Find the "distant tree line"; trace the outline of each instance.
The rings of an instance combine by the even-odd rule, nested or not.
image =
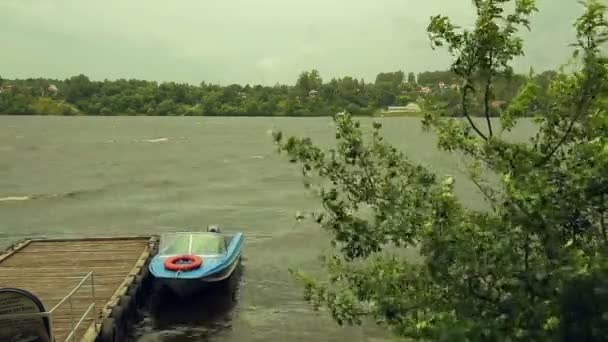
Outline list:
[[[224,86],[202,82],[199,86],[183,83],[150,81],[131,79],[93,81],[83,74],[63,80],[42,78],[18,79],[12,80],[0,78],[0,114],[37,115],[153,115],[170,116],[330,116],[338,112],[346,111],[354,115],[370,116],[389,106],[404,106],[410,103],[417,103],[423,108],[443,107],[450,108],[448,115],[458,113],[460,80],[451,71],[428,71],[417,74],[406,74],[402,71],[379,73],[373,83],[367,83],[363,80],[351,77],[333,78],[325,83],[317,70],[301,72],[294,85],[255,86],[235,84]],[[494,108],[495,112],[513,99],[529,76],[523,75],[513,75],[496,80],[493,86]],[[546,89],[555,72],[547,71],[535,76]],[[472,103],[472,115],[481,115],[481,111],[476,112]]]

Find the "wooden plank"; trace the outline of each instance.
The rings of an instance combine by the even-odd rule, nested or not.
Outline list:
[[[78,239],[70,238],[51,238],[47,239],[41,238],[37,239],[33,239],[30,241],[39,242],[62,242],[81,241],[85,242],[96,241],[100,241],[104,242],[109,241],[118,241],[141,240],[149,240],[151,236],[126,236],[124,237],[99,237],[77,238]]]
[[[88,250],[97,250],[102,251],[113,250],[117,250],[122,248],[137,247],[141,245],[141,242],[135,243],[122,244],[114,242],[112,246],[106,245],[93,245],[89,244],[77,245],[58,245],[54,246],[40,245],[32,242],[32,247],[23,252],[35,253],[38,252],[58,253],[63,252],[61,249],[66,248],[71,248],[70,252],[79,252],[77,253],[85,252]]]
[[[47,291],[41,292],[36,292],[35,295],[42,298],[47,302],[58,302],[64,298],[67,293],[61,294],[60,294],[51,290]],[[99,294],[100,298],[109,298],[115,291],[115,287],[114,286],[101,289],[95,288],[95,292],[96,298]],[[83,300],[88,303],[92,302],[92,298],[90,288],[86,293],[75,295],[72,298],[75,300]],[[65,305],[70,305],[68,304],[62,304]]]
[[[105,248],[116,246],[133,245],[133,246],[141,244],[143,240],[139,240],[119,241],[114,240],[112,241],[99,241],[77,242],[72,243],[66,242],[40,242],[32,241],[32,247],[43,249],[53,249],[59,246],[66,246],[80,248],[78,247],[86,246],[90,248],[96,247]]]
[[[57,272],[63,272],[67,276],[78,276],[83,277],[88,273],[79,273],[83,271],[76,265],[71,266],[51,267],[47,267],[41,270],[35,267],[18,267],[20,266],[2,267],[0,264],[0,274],[4,273],[9,274],[13,274],[17,271],[22,272],[33,272],[31,271],[41,272],[38,274],[57,274]],[[94,269],[98,272],[108,272],[112,270],[123,270],[114,266],[98,266]],[[129,270],[131,266],[123,268]]]
[[[40,274],[36,277],[20,277],[17,275],[12,274],[11,276],[2,276],[3,281],[7,282],[16,283],[14,282],[24,281],[28,283],[35,282],[43,282],[47,284],[54,284],[58,283],[62,284],[68,282],[79,281],[86,275],[78,275],[62,277],[61,279],[57,279],[56,277],[50,276],[47,274]],[[102,274],[98,274],[95,278],[95,285],[103,285],[103,284],[116,281],[118,279],[122,280],[124,277],[124,272],[117,273],[113,272],[114,273]],[[90,287],[90,284],[84,284],[83,287]]]
[[[28,246],[30,244],[31,240],[26,240],[24,241],[19,243],[9,248],[6,252],[1,255],[0,256],[0,262],[1,262]]]
[[[42,244],[32,242],[32,247],[30,250],[36,251],[37,250],[51,252],[53,252],[55,249],[68,247],[71,248],[75,248],[79,250],[79,252],[85,252],[89,248],[108,250],[113,250],[120,249],[126,247],[135,247],[140,246],[142,242],[126,243],[111,242],[111,244],[98,242],[93,243],[81,244],[68,244],[58,243],[54,246],[50,245],[40,245]]]
[[[61,254],[82,253],[86,252],[78,249],[53,249],[49,248],[46,250],[38,248],[32,248],[21,251],[22,254],[36,254],[42,252],[42,251],[54,254]],[[90,248],[87,252],[95,252],[101,254],[110,254],[114,252],[113,250],[109,250],[103,246],[99,246],[94,248]],[[120,247],[124,247],[122,244]],[[132,245],[135,247],[138,245]]]
[[[52,263],[56,267],[57,265],[62,266],[61,263],[73,264],[92,263],[114,262],[119,264],[132,262],[131,263],[139,257],[140,253],[127,255],[128,259],[124,256],[109,258],[97,257],[99,256],[88,257],[81,255],[75,254],[69,257],[53,257],[53,255],[49,255],[46,257],[32,257],[25,254],[21,254],[19,261],[15,261],[8,259],[2,264],[9,266],[16,262],[20,262],[25,265],[34,265],[38,263]]]
[[[88,240],[31,240],[33,244],[47,247],[57,245],[67,245],[71,246],[78,245],[108,245],[110,246],[116,244],[134,244],[144,242],[148,239],[123,239],[119,240],[115,239],[90,239]]]

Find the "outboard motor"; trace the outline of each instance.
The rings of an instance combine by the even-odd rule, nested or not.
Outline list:
[[[216,233],[220,233],[220,229],[218,225],[210,225],[209,227],[208,225],[207,231],[209,232]]]

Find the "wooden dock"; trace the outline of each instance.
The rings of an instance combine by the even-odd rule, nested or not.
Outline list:
[[[95,316],[91,312],[84,320],[76,333],[76,341],[94,341],[103,320],[109,317],[113,307],[117,304],[121,296],[125,295],[137,275],[141,273],[156,242],[156,238],[144,237],[127,237],[125,238],[108,238],[37,240],[27,240],[16,245],[0,255],[0,287],[20,288],[29,291],[40,299],[48,312],[54,307],[82,282],[84,277],[92,271],[92,280],[84,281],[81,287],[72,295],[71,299],[60,305],[52,315],[52,330],[56,341],[64,342],[74,325],[93,303],[93,287],[97,326],[93,324]]]

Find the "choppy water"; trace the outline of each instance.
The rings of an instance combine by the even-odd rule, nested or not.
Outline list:
[[[309,223],[295,224],[295,211],[315,209],[316,200],[302,188],[298,169],[276,153],[268,132],[274,126],[295,134],[305,134],[325,143],[331,142],[333,125],[330,118],[211,118],[189,117],[171,118],[149,117],[30,117],[0,116],[0,247],[25,237],[71,237],[151,234],[202,227],[216,222],[227,230],[240,230],[246,234],[245,260],[236,302],[220,301],[224,306],[213,302],[215,296],[162,309],[160,314],[148,313],[134,334],[141,341],[352,341],[383,341],[381,330],[374,327],[339,328],[325,315],[312,312],[301,299],[301,292],[287,273],[288,266],[314,270],[317,266],[317,255],[327,244],[327,240],[317,227]],[[421,132],[419,120],[412,118],[384,118],[387,137],[409,153],[413,160],[432,166],[441,173],[458,173],[456,160],[436,151],[434,138]],[[467,202],[474,204],[477,200],[470,185],[461,182],[459,192]]]

